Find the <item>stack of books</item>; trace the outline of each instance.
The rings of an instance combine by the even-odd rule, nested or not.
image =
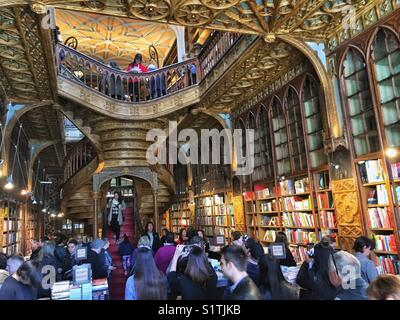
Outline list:
[[[378,207],[380,208],[369,208],[368,211],[370,224],[370,228],[392,228],[389,217],[387,207],[382,208]]]
[[[376,235],[375,238],[376,246],[376,250],[381,251],[393,252],[397,252],[394,235],[393,234],[391,235]]]
[[[300,227],[298,228],[305,227],[314,227],[314,218],[312,214],[309,214],[301,212],[293,212],[287,213],[289,212],[283,212],[282,216],[283,220],[283,225],[287,227]]]
[[[334,212],[330,211],[320,211],[319,214],[320,216],[321,228],[336,228],[336,221]]]
[[[362,183],[367,184],[369,183],[384,182],[384,177],[382,165],[382,161],[383,160],[379,159],[378,160],[374,160],[362,161],[358,162],[358,166]]]
[[[400,179],[400,162],[395,163],[391,164],[392,176],[395,179]]]

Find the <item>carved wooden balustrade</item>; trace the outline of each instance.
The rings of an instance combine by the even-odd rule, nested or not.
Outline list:
[[[59,69],[59,74],[64,77],[82,83],[86,86],[103,94],[118,100],[138,103],[159,98],[194,85],[198,84],[201,78],[201,74],[198,61],[196,58],[188,60],[183,62],[144,73],[136,73],[123,71],[104,64],[90,57],[62,44],[57,44],[57,53]]]
[[[94,148],[88,139],[84,138],[74,146],[72,150],[68,154],[64,162],[64,183],[66,182],[73,176],[81,169],[91,162],[96,156],[96,152],[95,152]]]
[[[202,50],[199,55],[199,60],[202,72],[204,78],[222,58],[227,52],[238,40],[242,35],[239,33],[230,33],[215,31],[212,35],[206,42]]]

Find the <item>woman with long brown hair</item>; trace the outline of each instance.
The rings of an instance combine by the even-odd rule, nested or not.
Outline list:
[[[151,249],[144,247],[142,247],[137,249],[135,264],[135,270],[133,275],[128,278],[125,291],[125,300],[167,300],[167,281],[164,275],[160,272],[156,266]]]
[[[217,293],[217,275],[209,262],[203,248],[193,244],[188,255],[187,265],[182,276],[176,272],[178,260],[181,256],[188,253],[184,251],[180,251],[186,246],[178,246],[174,257],[171,263],[171,268],[168,274],[168,281],[172,291],[177,296],[181,295],[183,300],[211,300],[216,299]]]

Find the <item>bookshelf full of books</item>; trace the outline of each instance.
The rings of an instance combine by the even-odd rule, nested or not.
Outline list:
[[[189,228],[190,224],[190,215],[191,217],[188,199],[184,198],[181,198],[171,206],[170,213],[170,218],[171,232],[178,234],[180,231],[180,229],[185,229]]]
[[[257,214],[255,198],[255,193],[251,191],[247,191],[243,192],[243,200],[245,216],[245,220],[247,232],[248,236],[254,238],[258,239],[257,233],[258,229],[257,224]]]
[[[211,193],[196,197],[196,214],[199,218],[199,227],[204,230],[206,236],[210,238],[216,236],[221,235],[228,239],[231,237],[231,232],[234,231],[234,217],[233,206],[226,192],[219,192],[215,193]]]
[[[309,180],[309,176],[302,176],[295,178],[280,181],[280,185],[281,199],[280,197],[282,220],[282,225],[285,231],[291,251],[293,252],[299,263],[304,259],[304,255],[307,244],[312,243],[314,244],[318,242],[318,219],[315,214],[314,205],[312,194],[312,185]]]
[[[22,216],[21,214],[22,208],[13,201],[5,201],[2,210],[4,210],[3,228],[2,241],[2,252],[8,255],[12,255],[21,253],[22,227]]]
[[[339,248],[338,235],[338,229],[335,209],[334,206],[333,196],[330,182],[329,171],[327,170],[322,170],[314,173],[315,194],[316,200],[316,206],[317,214],[319,221],[319,228],[321,232],[321,236],[332,236],[336,241],[337,248]]]
[[[260,242],[266,246],[275,241],[276,235],[277,232],[282,230],[281,216],[280,211],[278,195],[279,195],[277,186],[272,182],[262,184],[258,184],[254,186],[255,206],[255,213],[257,237]]]
[[[373,238],[375,242],[375,252],[378,256],[381,271],[387,273],[392,273],[399,274],[398,266],[399,266],[398,256],[399,242],[397,231],[397,222],[395,217],[396,205],[398,202],[396,190],[397,165],[388,165],[387,170],[383,159],[376,158],[365,160],[357,161],[357,165],[359,180],[361,186],[361,198],[364,210],[364,218],[369,236]]]

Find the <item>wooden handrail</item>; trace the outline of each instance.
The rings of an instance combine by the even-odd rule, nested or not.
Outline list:
[[[235,33],[215,31],[209,39],[205,43],[203,48],[198,57],[200,66],[203,74],[202,73],[203,78],[212,70],[225,55],[243,35],[239,33]]]
[[[103,94],[122,101],[133,102],[138,103],[159,98],[199,83],[201,74],[199,64],[196,58],[144,73],[134,73],[116,69],[109,66],[99,61],[62,44],[57,44],[58,62],[60,75],[75,81],[82,83],[86,86]]]
[[[92,145],[88,139],[84,138],[73,147],[68,153],[64,161],[64,183],[72,177],[81,169],[84,167],[91,161],[95,158],[96,154]]]

